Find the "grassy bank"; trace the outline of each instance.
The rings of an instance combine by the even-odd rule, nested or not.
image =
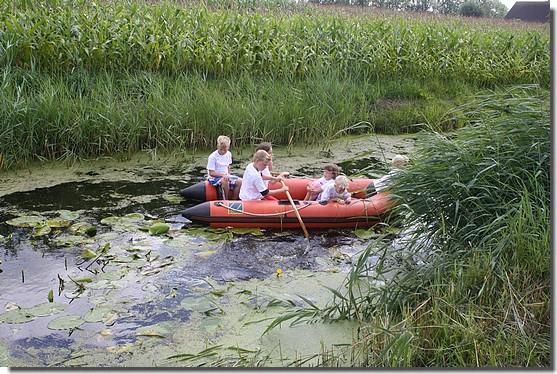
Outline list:
[[[429,132],[422,137],[410,167],[393,178],[393,192],[400,200],[398,211],[404,234],[393,244],[374,243],[362,254],[346,282],[350,292],[336,295],[332,306],[323,310],[312,308],[294,311],[290,319],[320,316],[328,320],[357,319],[362,325],[359,341],[355,345],[354,365],[396,367],[546,367],[551,366],[550,221],[550,122],[548,97],[526,89],[516,89],[504,95],[485,95],[462,109],[468,125],[450,137]]]
[[[353,132],[374,130],[381,133],[395,134],[420,129],[415,124],[429,124],[443,130],[452,128],[456,123],[442,115],[478,88],[462,82],[420,81],[409,79],[390,81],[367,81],[356,79],[344,79],[334,74],[315,74],[303,80],[288,81],[244,75],[235,79],[206,80],[197,75],[166,76],[158,73],[92,73],[78,70],[72,74],[45,74],[8,68],[0,78],[0,134],[0,153],[3,157],[2,168],[11,168],[35,159],[69,159],[111,155],[125,155],[145,149],[164,151],[179,149],[211,148],[217,136],[223,133],[230,135],[235,146],[267,140],[279,144],[301,143],[318,144],[363,121],[370,124],[351,128]]]
[[[282,6],[226,10],[228,3],[211,3],[209,10],[199,4],[124,2],[95,2],[56,0],[33,2],[19,0],[0,4],[0,64],[3,68],[0,90],[0,169],[18,167],[31,160],[69,159],[129,154],[144,149],[172,150],[182,148],[212,147],[215,137],[226,132],[237,146],[267,140],[278,144],[317,143],[349,131],[374,131],[392,134],[420,129],[424,123],[440,130],[452,129],[459,124],[444,117],[445,112],[482,88],[491,87],[497,90],[516,83],[539,84],[545,91],[549,86],[549,35],[547,26],[518,27],[515,23],[466,21],[458,18],[412,17],[405,18],[395,14],[355,13],[303,6],[286,9]]]

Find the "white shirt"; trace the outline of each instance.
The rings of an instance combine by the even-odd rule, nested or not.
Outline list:
[[[207,170],[213,170],[218,173],[224,174],[228,174],[229,170],[228,168],[231,163],[232,165],[232,159],[231,152],[227,151],[224,155],[219,154],[217,150],[212,153],[208,156]]]
[[[335,187],[334,182],[332,183],[328,183],[324,186],[323,187],[323,191],[320,198],[319,197],[319,201],[329,201],[330,199],[337,198],[341,199],[346,201],[350,196],[349,192],[345,190],[344,192],[339,194],[336,190]]]
[[[324,181],[325,182],[321,184],[321,191],[318,195],[316,199],[318,200],[316,201],[322,201],[322,196],[326,188],[331,185],[333,186],[333,191],[334,189],[334,179],[331,179],[327,180],[323,177],[318,180],[319,182],[322,178]]]
[[[386,175],[374,181],[374,186],[377,192],[381,192],[387,189],[390,185],[390,178],[391,178],[398,173],[399,173],[399,169],[396,169],[392,170]]]
[[[263,170],[261,171],[261,175],[263,176],[267,176],[271,177],[272,175],[268,167],[268,166]],[[268,187],[270,180],[264,180],[265,185]]]
[[[240,188],[239,198],[242,200],[258,200],[263,198],[262,192],[266,190],[267,188],[262,178],[261,172],[256,169],[251,162],[246,168],[243,175],[243,179],[242,184]]]

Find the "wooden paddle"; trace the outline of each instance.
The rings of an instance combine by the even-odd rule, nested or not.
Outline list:
[[[304,223],[294,202],[291,196],[289,191],[286,191],[286,195],[289,200],[291,204],[294,209],[296,215],[305,235],[306,239],[309,239],[309,235]],[[285,187],[285,185],[283,181],[281,181],[282,186]]]

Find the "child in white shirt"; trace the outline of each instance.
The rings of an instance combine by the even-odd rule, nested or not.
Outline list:
[[[409,158],[406,156],[397,154],[392,158],[391,162],[393,169],[386,175],[374,181],[375,191],[380,192],[384,191],[388,189],[390,184],[390,178],[401,171],[401,169],[405,168],[409,163]]]
[[[258,145],[255,151],[263,150],[267,152],[271,158],[264,170],[261,173],[263,179],[266,186],[268,186],[269,182],[269,181],[273,179],[272,173],[273,165],[272,156],[273,156],[271,143],[267,142],[263,142]],[[278,174],[278,175],[284,178],[288,176],[290,172],[282,172]]]
[[[275,195],[288,190],[288,186],[284,186],[278,189],[273,190],[269,190],[265,184],[262,176],[262,172],[267,166],[271,158],[267,152],[263,150],[258,150],[253,157],[253,162],[247,166],[243,176],[243,182],[241,186],[239,196],[241,200],[277,200]],[[280,181],[284,178],[280,176],[278,177],[271,177],[271,180],[276,181]]]
[[[323,169],[323,177],[311,182],[307,186],[307,191],[306,195],[304,199],[306,201],[319,199],[319,195],[323,192],[324,187],[327,183],[334,182],[335,178],[340,174],[341,168],[334,164],[326,164]]]
[[[347,190],[349,181],[347,177],[343,175],[335,177],[334,183],[327,183],[324,187],[323,191],[319,199],[320,203],[331,201],[335,201],[342,204],[346,204],[350,203],[351,199],[351,194]]]
[[[234,175],[230,175],[230,166],[232,163],[232,158],[230,150],[229,152],[230,142],[230,138],[226,136],[222,135],[217,138],[217,150],[209,155],[207,164],[208,178],[209,183],[214,186],[222,186],[224,194],[223,198],[235,200],[238,199],[240,187],[242,183],[242,179]]]

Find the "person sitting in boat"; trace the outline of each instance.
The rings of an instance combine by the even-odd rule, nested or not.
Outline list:
[[[388,189],[390,185],[390,178],[398,173],[403,169],[409,165],[409,157],[402,155],[398,154],[393,157],[391,161],[392,169],[388,174],[374,181],[375,192],[380,192],[384,191]]]
[[[208,172],[208,182],[214,186],[221,186],[223,190],[223,198],[235,200],[238,199],[240,187],[242,183],[242,179],[230,173],[230,166],[232,163],[232,156],[229,150],[230,146],[230,137],[222,135],[217,138],[217,150],[210,154],[208,158],[207,168]]]
[[[326,164],[323,169],[323,176],[316,180],[309,183],[306,188],[307,192],[304,201],[308,201],[315,200],[319,199],[319,196],[322,192],[325,184],[330,183],[334,183],[335,178],[340,174],[341,169],[335,164]]]
[[[253,161],[246,168],[243,177],[243,182],[241,186],[239,196],[241,200],[278,200],[274,195],[278,194],[282,192],[288,191],[288,187],[284,186],[278,189],[270,190],[268,188],[265,184],[262,176],[262,172],[268,164],[271,159],[270,155],[265,150],[259,150],[254,154]],[[271,181],[282,181],[284,177],[278,176],[276,177],[271,177]]]
[[[270,142],[264,142],[262,143],[261,143],[256,147],[255,152],[260,151],[258,150],[263,150],[267,152],[271,158],[271,159],[268,164],[262,172],[261,172],[265,185],[268,186],[269,182],[269,181],[273,179],[272,171],[273,167],[272,156],[273,156],[272,151],[272,146]],[[280,176],[284,178],[288,176],[290,174],[287,172],[283,172],[278,174]]]
[[[351,194],[347,190],[349,182],[348,178],[344,175],[340,175],[335,178],[334,183],[328,183],[324,186],[323,191],[319,199],[319,203],[325,203],[329,201],[335,201],[342,204],[346,204],[350,203],[351,199]]]

